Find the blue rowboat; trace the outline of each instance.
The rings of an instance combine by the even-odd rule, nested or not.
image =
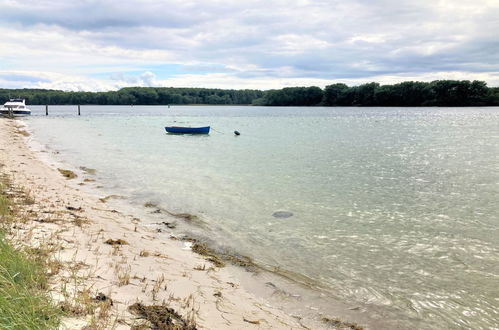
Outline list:
[[[172,126],[168,127],[165,127],[166,132],[176,134],[209,134],[210,126],[204,127],[187,127]]]

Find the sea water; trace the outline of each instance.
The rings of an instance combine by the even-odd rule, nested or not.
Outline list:
[[[105,193],[123,196],[128,203],[142,209],[147,202],[171,212],[195,214],[198,219],[193,225],[178,219],[176,230],[206,239],[208,243],[250,257],[267,269],[275,269],[302,283],[306,282],[354,308],[370,327],[438,329],[451,328],[490,329],[499,326],[499,108],[337,108],[201,106],[83,106],[79,117],[74,107],[50,107],[47,118],[43,107],[33,107],[33,115],[26,120],[35,140],[54,153],[56,158],[71,168],[82,166],[97,169],[96,183]],[[209,126],[213,127],[209,135],[169,135],[164,130],[164,126]]]

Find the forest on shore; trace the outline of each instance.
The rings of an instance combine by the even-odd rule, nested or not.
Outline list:
[[[117,91],[99,92],[81,92],[41,89],[0,89],[0,103],[4,103],[10,98],[24,98],[28,104],[47,105],[74,105],[78,104],[113,105],[181,105],[195,104],[218,105],[298,106],[409,106],[413,107],[426,106],[499,106],[499,87],[488,87],[484,81],[454,80],[437,80],[430,82],[418,82],[410,81],[389,85],[381,85],[375,82],[354,86],[338,83],[327,86],[323,89],[315,86],[309,87],[291,87],[280,89],[263,91],[246,89],[242,90],[226,89],[160,87],[126,87]]]

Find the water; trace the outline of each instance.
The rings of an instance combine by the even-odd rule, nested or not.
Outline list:
[[[58,152],[57,158],[75,167],[84,166],[97,169],[98,184],[107,192],[127,196],[127,202],[139,207],[148,201],[174,212],[187,212],[199,216],[200,222],[192,227],[180,222],[178,230],[209,238],[213,243],[249,256],[269,268],[276,267],[296,279],[314,284],[336,300],[360,307],[359,315],[374,327],[386,327],[438,329],[449,328],[498,329],[499,284],[499,108],[298,108],[222,107],[153,107],[85,106],[81,117],[75,116],[77,107],[51,107],[49,117],[44,117],[44,107],[34,107],[34,115],[27,120],[36,140]],[[169,135],[164,132],[164,125],[211,126],[215,129],[209,136]],[[291,217],[279,218],[272,216],[277,211],[293,212]],[[241,131],[241,136],[233,136],[233,130]]]

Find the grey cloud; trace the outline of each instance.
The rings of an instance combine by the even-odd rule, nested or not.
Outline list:
[[[199,64],[183,67],[187,71],[226,72],[240,77],[313,78],[359,78],[387,74],[419,73],[444,71],[499,72],[499,44],[495,35],[499,28],[499,4],[467,0],[452,2],[434,2],[415,0],[364,0],[342,1],[337,0],[293,1],[276,0],[272,1],[255,0],[222,2],[216,1],[182,1],[178,0],[158,1],[95,1],[67,2],[46,0],[42,2],[9,2],[0,6],[4,24],[40,25],[56,25],[75,33],[85,31],[87,38],[100,45],[133,49],[166,50],[175,54],[180,62]],[[155,82],[153,77],[122,76],[118,80],[146,84]],[[297,36],[296,46],[285,38],[290,36]],[[324,46],[313,43],[307,44],[307,40],[323,42]],[[244,69],[229,71],[227,65]],[[295,46],[299,51],[289,51]]]
[[[125,2],[108,0],[104,1],[58,1],[54,0],[41,3],[15,2],[1,6],[3,19],[8,22],[14,22],[29,25],[43,24],[60,26],[72,30],[97,30],[113,28],[129,28],[146,25],[151,26],[165,26],[175,28],[190,26],[194,21],[194,17],[183,11],[178,12],[172,11],[167,2],[150,2],[150,4],[138,1],[129,1]]]

